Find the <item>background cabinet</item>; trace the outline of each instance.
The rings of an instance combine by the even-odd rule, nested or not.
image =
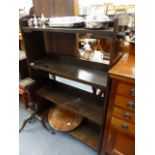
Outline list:
[[[123,133],[117,129],[116,129],[112,127],[111,127],[109,135],[109,138],[107,148],[107,152],[111,155],[134,155],[135,149],[135,145],[134,138],[129,136],[129,135]]]
[[[43,0],[45,1],[41,0],[33,0],[34,11],[35,11],[36,16],[41,16],[42,12],[46,17],[63,16],[68,16],[75,15],[75,9],[76,9],[75,7],[78,2],[74,0]]]
[[[103,140],[102,148],[102,152],[101,154],[105,155],[105,150],[110,155],[134,155],[135,153],[135,94],[134,69],[134,55],[127,53],[119,60],[119,61],[109,72],[111,79],[111,86],[110,91],[108,108],[107,112],[106,123],[104,132],[105,132]]]

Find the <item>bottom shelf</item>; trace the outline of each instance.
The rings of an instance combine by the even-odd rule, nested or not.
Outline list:
[[[83,123],[80,125],[80,126],[73,130],[69,132],[68,133],[72,136],[83,142],[91,147],[97,151],[98,150],[99,142],[99,131],[96,130],[98,129],[95,129],[92,127]]]

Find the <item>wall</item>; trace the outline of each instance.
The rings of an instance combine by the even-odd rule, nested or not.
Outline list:
[[[33,5],[32,0],[19,0],[19,9],[23,9],[25,14],[27,14],[25,15],[29,14],[29,10]]]

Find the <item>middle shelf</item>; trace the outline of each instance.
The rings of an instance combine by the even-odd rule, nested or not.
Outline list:
[[[102,123],[102,115],[104,99],[100,97],[95,95],[81,90],[58,82],[53,82],[47,86],[43,86],[43,87],[36,91],[36,94],[43,98],[52,102],[60,106],[64,106],[63,107],[75,112],[76,113],[80,114],[81,116],[85,117],[99,125],[103,124]]]
[[[52,60],[48,58],[43,58],[45,59],[38,60],[31,64],[31,67],[35,69],[38,69],[49,72],[49,73],[64,77],[69,79],[77,81],[83,83],[91,85],[95,87],[100,88],[105,90],[107,86],[108,73],[104,71],[100,70],[97,70],[86,67],[82,66],[78,66],[75,64],[71,62],[71,63],[62,62],[54,60]],[[93,68],[93,66],[91,67]]]

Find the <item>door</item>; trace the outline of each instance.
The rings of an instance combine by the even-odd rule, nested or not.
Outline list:
[[[110,131],[109,138],[107,146],[107,152],[111,155],[135,155],[135,143],[134,138],[116,129],[112,127]]]

